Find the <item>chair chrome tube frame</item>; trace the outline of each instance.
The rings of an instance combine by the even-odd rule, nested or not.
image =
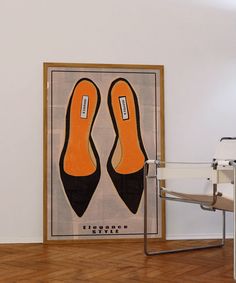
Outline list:
[[[236,161],[233,161],[231,165],[233,166],[234,170],[234,280],[236,280]]]
[[[225,212],[226,211],[222,210],[222,237],[217,244],[207,245],[197,246],[186,248],[181,248],[168,250],[150,251],[148,247],[148,215],[147,217],[148,212],[147,187],[148,187],[147,183],[147,179],[152,178],[157,178],[157,176],[156,175],[150,176],[148,176],[148,166],[151,164],[155,164],[157,169],[160,164],[158,160],[148,160],[145,162],[144,169],[144,253],[148,256],[158,255],[172,253],[197,250],[206,249],[210,248],[223,247],[225,243]],[[157,191],[157,196],[160,197],[159,192],[160,194],[160,188],[159,181],[157,181],[156,189]],[[167,199],[172,200],[179,201],[178,199],[167,198]],[[235,257],[236,255],[236,246],[235,248]]]

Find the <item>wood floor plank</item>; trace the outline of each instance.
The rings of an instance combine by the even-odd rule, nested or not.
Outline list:
[[[233,279],[233,240],[227,240],[224,248],[219,248],[197,251],[172,254],[150,257],[143,255],[143,242],[125,243],[114,243],[62,244],[47,245],[39,244],[0,244],[0,283],[72,283],[76,282],[83,283],[147,283],[168,283],[172,282],[179,283],[231,283],[235,282]],[[186,246],[198,244],[196,241],[158,242],[161,248],[172,248],[177,245]]]

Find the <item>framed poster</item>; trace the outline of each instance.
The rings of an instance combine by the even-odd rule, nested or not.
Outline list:
[[[82,239],[106,239],[137,238],[143,236],[143,168],[145,160],[160,158],[164,161],[164,73],[163,66],[147,65],[72,64],[62,63],[44,63],[44,242],[81,240]],[[149,232],[156,237],[163,238],[165,230],[162,223],[164,211],[163,207],[157,200],[155,191],[150,190],[150,222]],[[158,220],[152,218],[158,212]]]

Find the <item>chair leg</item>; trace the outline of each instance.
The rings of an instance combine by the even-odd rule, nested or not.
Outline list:
[[[197,246],[193,247],[176,249],[168,250],[153,251],[149,251],[148,244],[148,223],[147,214],[148,210],[147,199],[147,181],[146,177],[147,173],[147,166],[145,166],[144,169],[144,253],[148,256],[158,255],[171,253],[175,253],[180,252],[197,250],[206,249],[210,248],[223,247],[225,243],[225,212],[223,209],[222,214],[222,237],[220,241],[220,243],[209,245]]]

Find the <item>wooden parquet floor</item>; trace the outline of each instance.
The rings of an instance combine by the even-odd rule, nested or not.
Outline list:
[[[79,282],[108,283],[118,283],[122,282],[126,283],[167,283],[171,282],[180,283],[184,282],[191,283],[224,283],[235,282],[233,279],[233,240],[227,240],[224,248],[218,248],[150,257],[143,255],[143,242],[95,243],[63,244],[44,245],[42,244],[4,244],[0,245],[0,282],[8,283],[12,282],[23,283],[29,282],[36,283],[60,283],[64,282],[69,283]],[[169,240],[168,243],[161,243],[162,247],[172,248],[176,244]],[[186,242],[178,241],[178,243],[186,246]]]

